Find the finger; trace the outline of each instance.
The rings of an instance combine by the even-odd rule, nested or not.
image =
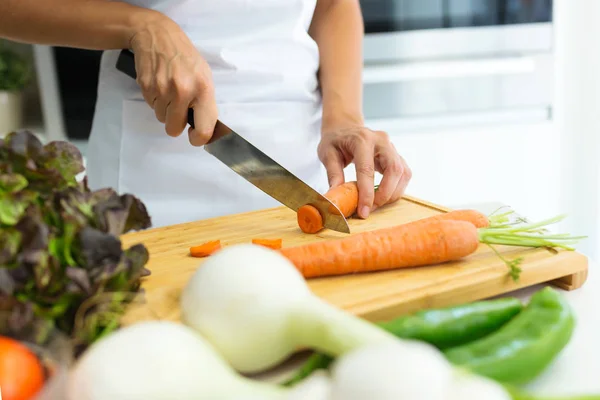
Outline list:
[[[326,155],[322,161],[327,173],[328,180],[330,188],[338,186],[345,182],[344,169],[344,165],[342,157],[338,150],[332,147],[326,153]]]
[[[158,97],[155,102],[154,105],[154,109],[156,117],[161,123],[165,123],[166,119],[167,111],[167,109],[170,103],[169,104],[169,99],[164,97]]]
[[[154,109],[156,117],[161,123],[165,123],[166,119],[167,109],[171,100],[168,81],[167,68],[164,62],[159,62],[157,66],[154,82],[155,94],[156,98],[154,102]]]
[[[186,126],[187,122],[187,114],[188,106],[189,102],[182,101],[181,99],[178,99],[171,101],[166,110],[166,116],[165,129],[168,135],[174,137],[178,137],[184,130]]]
[[[393,151],[389,150],[379,158],[379,162],[382,167],[382,172],[383,176],[378,189],[375,193],[374,198],[374,209],[382,206],[390,202],[403,175],[404,170],[403,169],[404,166],[399,155]]]
[[[146,103],[153,109],[155,109],[155,105],[158,95],[156,92],[155,87],[153,83],[144,83],[141,87],[143,97]],[[144,80],[144,82],[146,82],[149,80]]]
[[[140,88],[144,99],[147,104],[153,108],[154,108],[154,103],[157,96],[155,82],[155,75],[151,60],[147,57],[138,57],[136,54],[135,59],[135,65],[137,77],[136,81]]]
[[[367,218],[370,214],[374,199],[374,150],[373,145],[368,142],[364,142],[362,145],[356,148],[354,156],[354,161],[356,170],[358,191],[359,191],[358,214],[360,218]]]
[[[403,165],[403,172],[395,190],[389,201],[391,203],[398,201],[404,194],[412,177],[412,172],[404,160],[401,157]]]
[[[394,193],[390,202],[394,202],[399,200],[405,193],[409,183],[412,178],[412,171],[404,159],[400,157],[404,166],[402,176]]]
[[[214,91],[211,86],[206,86],[202,91],[193,106],[194,110],[194,128],[189,130],[189,139],[191,144],[195,146],[201,146],[207,143],[210,139],[212,137],[218,116],[218,112],[214,95]]]

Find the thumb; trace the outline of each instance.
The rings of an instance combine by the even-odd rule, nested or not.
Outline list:
[[[344,183],[345,179],[344,174],[344,166],[342,158],[339,152],[335,150],[330,150],[323,159],[322,161],[324,165],[327,172],[328,179],[329,185],[332,188],[340,185]]]

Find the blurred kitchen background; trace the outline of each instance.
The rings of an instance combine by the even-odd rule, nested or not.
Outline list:
[[[505,203],[532,219],[542,219],[562,213],[568,213],[568,221],[559,228],[590,237],[579,249],[594,257],[600,240],[598,233],[598,192],[600,188],[597,133],[600,98],[600,88],[594,72],[599,70],[596,20],[600,7],[595,0],[570,1],[561,0],[361,0],[365,24],[364,55],[364,110],[369,128],[386,130],[415,173],[408,194],[448,206],[496,202]],[[69,140],[78,145],[85,154],[94,109],[100,52],[62,48],[4,43],[4,49],[14,50],[31,63],[33,74],[28,84],[4,91],[0,79],[0,128],[5,132],[10,124],[31,129],[44,140]],[[14,93],[22,93],[22,111],[15,105],[19,101]],[[353,179],[353,170],[349,168],[347,177]],[[0,55],[0,78],[4,61]]]

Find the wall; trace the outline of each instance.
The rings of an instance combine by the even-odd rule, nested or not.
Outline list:
[[[400,133],[392,130],[388,130],[394,144],[413,171],[413,178],[407,190],[408,194],[451,207],[466,206],[470,204],[503,202],[528,218],[540,220],[562,213],[559,194],[560,190],[560,135],[554,123],[548,121],[524,124],[484,125],[452,129],[408,132]],[[354,165],[346,169],[347,179],[355,179]],[[371,128],[380,129],[377,125]]]
[[[561,183],[561,208],[569,214],[569,219],[561,226],[563,230],[589,236],[577,249],[593,258],[598,258],[600,245],[599,218],[600,163],[598,159],[600,155],[600,81],[599,77],[600,65],[600,27],[597,23],[600,12],[600,2],[593,0],[555,0],[554,4],[556,20],[555,33],[557,59],[555,88],[556,98],[556,117],[561,137],[562,178]]]

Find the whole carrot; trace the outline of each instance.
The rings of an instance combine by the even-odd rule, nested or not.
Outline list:
[[[352,215],[356,212],[358,202],[358,189],[356,181],[352,181],[343,184],[329,190],[324,196],[334,204],[346,218]],[[298,224],[301,230],[306,233],[316,233],[324,228],[323,219],[318,209],[311,205],[304,205],[297,210],[297,218]]]
[[[294,263],[304,277],[309,278],[358,273],[437,264],[462,258],[474,252],[480,243],[490,246],[509,268],[511,277],[517,281],[521,271],[520,266],[522,257],[509,261],[491,246],[494,244],[527,247],[557,247],[567,250],[574,250],[570,245],[586,237],[563,234],[549,234],[543,227],[561,221],[565,216],[560,216],[539,222],[519,224],[511,223],[499,223],[500,218],[488,218],[475,210],[457,210],[451,212],[421,219],[394,227],[365,232],[337,240],[318,242],[291,248],[285,248],[279,251]]]
[[[377,271],[437,264],[462,258],[476,251],[479,245],[478,229],[470,222],[447,219],[424,219],[393,227],[362,233],[336,240],[317,242],[295,247],[281,249],[280,252],[294,264],[305,278],[309,278]]]
[[[469,222],[473,224],[477,228],[486,228],[490,226],[490,222],[487,216],[480,212],[476,210],[468,209],[458,209],[460,210],[455,210],[445,213],[421,219],[421,221],[438,219],[439,220],[457,220]]]

